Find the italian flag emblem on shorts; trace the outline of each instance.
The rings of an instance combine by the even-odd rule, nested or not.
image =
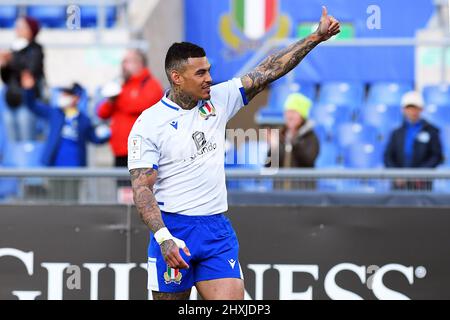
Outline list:
[[[166,284],[174,283],[176,284],[180,284],[182,276],[181,272],[177,269],[169,268],[171,267],[167,266],[167,270],[164,274],[164,279]]]

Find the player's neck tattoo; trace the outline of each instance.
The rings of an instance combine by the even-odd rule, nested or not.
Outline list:
[[[168,98],[172,101],[176,103],[178,105],[183,109],[188,110],[192,109],[197,106],[198,102],[198,100],[194,99],[190,96],[183,92],[180,87],[173,86],[170,91],[169,94]]]

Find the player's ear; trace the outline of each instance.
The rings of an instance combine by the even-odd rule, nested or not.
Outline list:
[[[177,70],[173,70],[170,72],[170,76],[172,80],[172,82],[176,85],[180,85],[182,81],[182,79],[180,74]]]

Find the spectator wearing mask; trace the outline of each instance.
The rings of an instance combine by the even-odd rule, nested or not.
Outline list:
[[[423,98],[419,92],[412,91],[405,94],[402,98],[402,103],[404,118],[402,126],[393,131],[384,154],[384,163],[387,168],[436,168],[443,160],[443,156],[441,143],[439,135],[439,129],[428,122],[421,117],[424,106]],[[400,180],[394,181],[394,189],[421,190],[431,190],[432,186],[431,181],[416,180],[412,181]]]
[[[6,109],[4,115],[5,128],[7,129],[7,134],[10,141],[16,141],[31,140],[35,138],[36,125],[35,120],[32,114],[25,105],[23,97],[23,89],[21,85],[23,77],[32,76],[35,80],[35,84],[32,89],[37,97],[40,97],[42,88],[44,83],[44,68],[43,64],[44,56],[42,47],[36,41],[36,37],[40,31],[39,23],[34,19],[30,17],[22,17],[17,20],[15,28],[16,37],[11,46],[11,50],[3,51],[0,52],[0,70],[1,76],[6,88],[5,95]]]
[[[279,153],[279,163],[280,167],[289,168],[310,168],[314,167],[316,159],[319,153],[319,141],[314,131],[314,123],[309,118],[309,113],[313,102],[308,98],[300,93],[292,93],[287,97],[284,107],[284,115],[285,123],[279,135],[274,135],[271,129],[269,136],[270,145],[269,156],[271,159],[274,151]],[[313,182],[304,182],[295,184],[285,183],[285,188],[293,187],[305,189],[313,189],[315,186]],[[270,162],[267,166],[271,166]]]
[[[111,138],[110,143],[115,160],[115,167],[127,167],[127,156],[128,152],[127,147],[128,136],[135,121],[142,112],[156,103],[163,97],[163,90],[159,81],[153,77],[148,68],[145,56],[141,51],[134,49],[128,51],[125,55],[122,62],[122,70],[123,84],[119,85],[108,85],[103,88],[102,94],[109,99],[100,104],[97,110],[97,114],[100,118],[105,119],[111,118]]]
[[[27,90],[25,91],[26,103],[32,112],[38,116],[47,119],[50,128],[42,158],[42,164],[46,166],[57,167],[83,167],[87,165],[87,143],[90,142],[97,144],[102,144],[109,140],[110,133],[108,127],[93,127],[90,118],[78,109],[79,98],[82,92],[82,87],[76,83],[71,86],[62,88],[56,107],[44,104],[37,100],[33,89],[34,81],[33,77],[25,77],[23,80],[23,85]]]

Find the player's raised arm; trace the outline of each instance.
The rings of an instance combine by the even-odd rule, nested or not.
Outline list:
[[[270,83],[283,76],[297,66],[310,51],[321,42],[327,40],[340,32],[340,24],[334,17],[328,16],[326,7],[322,7],[322,14],[319,25],[316,31],[307,37],[268,57],[254,69],[241,78],[246,94],[248,100],[252,99]]]
[[[157,171],[151,168],[130,169],[134,202],[142,220],[154,234],[155,239],[158,243],[160,245],[161,251],[167,264],[172,268],[179,269],[188,268],[188,264],[184,260],[179,253],[179,249],[183,249],[186,254],[190,256],[190,253],[183,240],[181,240],[172,236],[162,220],[160,209],[153,193],[153,186],[157,177]]]

